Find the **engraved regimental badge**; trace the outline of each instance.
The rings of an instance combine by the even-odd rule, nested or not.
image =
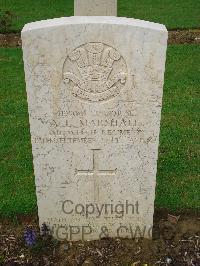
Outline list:
[[[67,86],[73,95],[78,98],[90,102],[100,102],[105,101],[111,99],[119,94],[121,90],[125,85],[127,77],[127,67],[124,59],[117,50],[105,44],[101,43],[88,43],[78,47],[70,53],[64,63],[63,70],[63,78],[64,82]]]

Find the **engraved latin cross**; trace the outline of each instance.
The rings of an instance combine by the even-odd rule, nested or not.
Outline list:
[[[100,170],[99,167],[98,160],[98,156],[100,149],[92,149],[93,153],[93,166],[92,170],[76,170],[76,175],[79,176],[92,176],[94,181],[94,198],[95,202],[98,202],[99,200],[99,177],[102,176],[113,176],[116,174],[117,170],[117,168],[114,170]]]

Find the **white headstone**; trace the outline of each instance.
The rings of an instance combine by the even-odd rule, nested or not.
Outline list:
[[[154,204],[159,137],[167,38],[166,28],[162,25],[133,19],[109,17],[69,17],[26,24],[22,32],[23,48],[31,133],[33,155],[39,218],[40,225],[46,222],[53,230],[53,235],[59,239],[67,238],[69,240],[90,239],[96,239],[107,236],[133,238],[135,233],[149,238],[153,222]]]
[[[117,0],[74,0],[74,12],[75,16],[117,16]]]

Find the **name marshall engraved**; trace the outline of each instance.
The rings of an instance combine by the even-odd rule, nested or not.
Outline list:
[[[83,119],[77,120],[77,121],[73,119],[64,121],[66,122],[64,126],[73,127],[83,127],[87,126],[100,127],[130,127],[135,126],[135,120],[128,119],[124,118],[120,119],[91,119],[93,120]]]

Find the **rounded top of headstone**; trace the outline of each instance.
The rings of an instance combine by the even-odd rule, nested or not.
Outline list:
[[[136,19],[120,17],[104,16],[75,16],[71,17],[67,17],[45,20],[29,23],[25,25],[22,31],[22,34],[28,31],[45,29],[51,27],[55,27],[71,25],[75,24],[105,24],[131,26],[141,28],[145,28],[151,30],[162,31],[167,32],[167,30],[165,26],[161,24]]]

